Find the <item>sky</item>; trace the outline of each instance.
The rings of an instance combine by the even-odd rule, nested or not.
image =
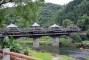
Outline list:
[[[69,3],[69,2],[73,0],[45,0],[46,4],[47,2],[52,3],[62,5]]]
[[[69,3],[69,2],[73,0],[45,0],[45,3],[50,3],[62,5]],[[8,3],[3,6],[7,7],[11,7],[15,4],[11,3]],[[33,1],[34,1],[35,0],[33,0]]]

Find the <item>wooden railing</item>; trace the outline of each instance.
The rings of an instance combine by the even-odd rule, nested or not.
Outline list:
[[[41,59],[36,58],[25,55],[13,52],[12,51],[11,53],[9,48],[5,49],[0,49],[0,60],[41,60]],[[53,58],[50,60],[61,60],[58,58]],[[15,59],[13,59],[13,58],[14,58]]]
[[[39,59],[28,56],[21,54],[13,52],[5,52],[5,54],[6,54],[17,57],[29,60],[41,60]]]
[[[15,57],[27,60],[42,60],[37,58],[31,57],[26,55],[13,52],[12,51],[11,53],[9,49],[3,49],[1,50],[0,48],[0,57],[3,57],[3,60],[10,60],[10,56],[14,56]]]

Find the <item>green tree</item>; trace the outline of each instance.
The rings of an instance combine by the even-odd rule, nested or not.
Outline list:
[[[19,27],[24,28],[24,27],[28,27],[29,23],[30,22],[26,22],[26,20],[22,18],[16,22],[19,22],[17,23],[16,23]]]
[[[68,39],[61,37],[63,38],[60,38],[59,46],[62,47],[62,46],[65,47],[69,47],[71,43],[71,42],[68,41]]]
[[[41,7],[40,13],[37,20],[38,23],[42,25],[40,26],[47,27],[48,27],[55,23],[59,24],[59,22],[57,22],[57,18],[58,14],[57,15],[58,11],[59,9],[60,11],[61,7],[62,6],[50,3],[45,3],[47,4],[42,4]]]
[[[65,27],[66,27],[71,24],[73,24],[73,20],[72,22],[70,19],[67,19],[63,20],[62,26]]]
[[[81,42],[82,40],[79,34],[77,33],[71,33],[70,36],[73,40],[73,42]]]
[[[16,23],[17,22],[17,24],[19,19],[21,20],[21,17],[23,22],[23,19],[30,24],[36,21],[38,15],[39,14],[40,6],[44,2],[44,0],[36,0],[34,2],[32,0],[10,0],[10,2],[13,2],[14,4],[18,6],[15,6],[10,8],[10,7],[9,8],[4,8],[0,10],[5,10],[5,12],[2,12],[2,16],[5,17],[6,22],[5,23],[9,20],[10,20],[9,25],[10,23]],[[3,2],[1,4],[7,3],[7,2],[2,0]],[[17,20],[14,18],[19,17],[19,18],[17,18]],[[0,18],[1,20],[4,20],[2,18]],[[23,4],[23,3],[25,3]],[[29,25],[28,26],[29,27]],[[25,4],[25,5],[24,5]],[[13,20],[14,20],[14,21]]]
[[[77,22],[77,24],[82,30],[86,30],[89,29],[89,16],[87,14],[83,14],[85,15],[81,16]]]
[[[20,5],[21,4],[22,6],[23,2],[27,4],[32,2],[32,0],[0,0],[0,6],[9,2],[14,2],[16,4]],[[43,0],[37,0],[35,1],[44,2],[44,0]]]
[[[57,22],[61,23],[63,20],[68,19],[72,20],[75,24],[79,18],[80,17],[84,14],[88,14],[89,16],[89,10],[88,12],[89,8],[88,4],[89,6],[89,0],[84,1],[86,0],[74,0],[70,2],[66,5],[62,6],[63,8],[64,6],[64,9],[60,9],[63,11],[59,12],[58,16],[59,14],[57,21]]]
[[[68,36],[64,35],[62,35],[61,38],[69,39],[68,38]]]
[[[6,11],[2,9],[0,9],[0,28],[4,27],[3,26],[3,22],[5,21],[4,13],[2,13]]]

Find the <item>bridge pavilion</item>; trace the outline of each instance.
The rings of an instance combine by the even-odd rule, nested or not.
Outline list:
[[[68,27],[64,28],[63,28],[60,26],[56,24],[54,24],[48,28],[47,29],[40,27],[40,25],[36,23],[35,22],[32,26],[31,24],[31,28],[22,28],[24,29],[17,28],[19,27],[13,24],[11,24],[6,27],[6,29],[1,29],[0,32],[0,37],[10,36],[17,37],[29,37],[33,38],[33,48],[38,49],[40,48],[39,39],[41,36],[48,36],[52,37],[52,46],[55,47],[59,47],[59,40],[60,42],[59,37],[62,35],[69,35],[73,32],[77,32],[80,31],[80,28],[74,25],[75,24],[70,24]]]

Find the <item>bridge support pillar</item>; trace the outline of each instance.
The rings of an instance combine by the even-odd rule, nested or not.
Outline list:
[[[6,52],[10,52],[10,49],[9,48],[5,48],[4,50],[3,48],[3,60],[10,60],[10,55],[4,53]]]
[[[33,38],[33,49],[39,49],[40,48],[39,39],[40,38]]]
[[[52,37],[52,46],[55,47],[59,47],[59,37]]]
[[[0,49],[2,49],[1,43],[2,44],[4,38],[0,38]]]
[[[2,48],[0,44],[0,50]]]
[[[71,42],[72,42],[73,39],[70,37],[68,37],[68,41]]]

